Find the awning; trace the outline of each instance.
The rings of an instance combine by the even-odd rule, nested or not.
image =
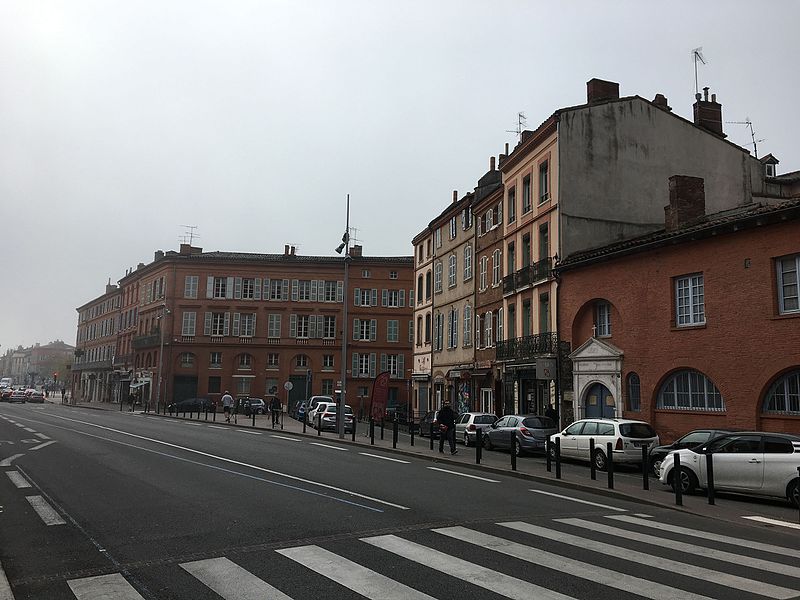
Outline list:
[[[446,377],[448,379],[459,379],[461,376],[461,372],[463,372],[459,369],[451,369],[447,372]]]
[[[471,372],[471,377],[483,378],[491,372],[491,369],[476,369]]]
[[[136,389],[146,385],[148,385],[152,382],[148,381],[144,381],[144,382],[133,383],[128,386],[132,389]]]
[[[417,372],[419,373],[412,373],[412,380],[416,380],[425,381],[429,380],[431,376],[430,375],[429,373]]]

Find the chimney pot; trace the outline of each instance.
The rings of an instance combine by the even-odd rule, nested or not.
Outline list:
[[[454,203],[457,202],[458,196],[458,192],[459,191],[455,190],[453,192],[453,201]]]
[[[289,246],[287,243],[284,247],[284,254],[287,255],[289,254]]]
[[[711,132],[724,138],[726,136],[723,131],[722,106],[716,102],[716,94],[712,95],[711,102],[708,98],[708,93],[709,87],[703,88],[705,95],[705,99],[701,99],[700,93],[696,94],[696,101],[693,106],[694,118],[695,125],[702,127]]]
[[[709,91],[710,88],[706,86],[706,87],[703,88],[704,96],[704,100],[707,101],[708,101]]]
[[[711,101],[712,103],[716,103],[716,94],[714,93],[715,94],[711,94]]]
[[[494,171],[496,167],[495,164],[496,166],[495,160],[496,160],[494,156],[490,157],[490,171]]]
[[[606,100],[612,100],[619,99],[619,83],[593,78],[587,82],[587,103],[590,104]]]
[[[293,257],[295,254],[295,250],[296,250],[295,246],[291,246],[290,249],[290,253]]]
[[[505,148],[504,152],[505,156],[508,156],[509,152],[509,143],[505,143]]]

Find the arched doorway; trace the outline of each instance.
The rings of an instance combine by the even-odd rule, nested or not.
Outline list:
[[[594,383],[586,393],[584,403],[584,414],[586,418],[611,418],[616,416],[616,402],[614,397],[607,387],[600,383]]]

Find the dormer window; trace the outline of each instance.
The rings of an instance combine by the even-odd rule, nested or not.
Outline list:
[[[775,177],[776,175],[776,166],[775,164],[767,163],[765,166],[765,173],[767,177]]]

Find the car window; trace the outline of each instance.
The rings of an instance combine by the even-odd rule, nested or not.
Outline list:
[[[656,437],[656,433],[650,425],[646,423],[624,423],[620,425],[620,433],[623,437],[634,438],[649,438]]]
[[[764,453],[777,454],[782,453],[789,454],[794,452],[794,448],[792,444],[789,440],[782,438],[765,436],[764,439]]]
[[[581,431],[585,424],[584,422],[579,422],[571,425],[566,429],[565,433],[568,435],[578,435]]]
[[[548,417],[537,417],[541,427],[544,428],[555,428],[556,426],[555,422],[550,418]]]
[[[597,435],[598,429],[598,423],[594,422],[586,422],[581,432],[581,435]]]
[[[724,438],[716,451],[726,453],[756,453],[760,452],[761,439],[760,436],[746,435],[741,436],[733,436]]]
[[[541,420],[537,417],[527,417],[522,420],[522,424],[527,427],[534,428],[542,428]]]
[[[710,438],[711,432],[709,431],[699,431],[695,432],[692,432],[684,436],[678,440],[678,444],[686,446],[691,446],[698,445],[704,443]]]
[[[468,423],[471,415],[467,414],[462,414],[457,422],[457,423],[461,424],[464,423]]]
[[[610,423],[598,423],[598,435],[608,436],[610,435],[614,435],[615,433],[614,429],[614,425]]]
[[[476,424],[491,424],[496,421],[496,417],[493,415],[480,415],[475,417],[474,422]]]
[[[505,427],[508,421],[508,419],[507,417],[503,417],[496,422],[496,426],[499,428],[500,427]]]
[[[513,417],[509,417],[506,426],[509,427],[516,427],[519,420],[517,418]]]

